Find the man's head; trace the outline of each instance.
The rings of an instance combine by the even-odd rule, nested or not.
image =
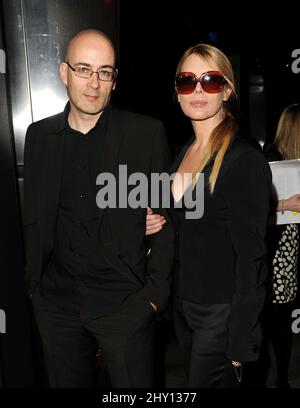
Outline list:
[[[91,115],[97,115],[107,106],[110,100],[112,90],[115,89],[115,66],[116,54],[111,40],[103,33],[97,30],[92,29],[79,32],[70,42],[67,48],[65,61],[60,64],[60,75],[63,82],[66,86],[71,106],[71,111]],[[86,69],[99,72],[97,73],[92,73],[90,77],[81,77],[85,74]],[[107,77],[108,81],[99,79],[99,75],[103,78]],[[104,71],[101,75],[99,71]]]

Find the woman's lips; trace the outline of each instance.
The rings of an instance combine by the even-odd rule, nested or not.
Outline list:
[[[207,103],[206,101],[194,100],[196,101],[192,101],[191,104],[194,107],[199,108],[204,107]]]

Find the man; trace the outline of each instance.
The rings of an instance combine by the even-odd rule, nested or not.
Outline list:
[[[98,208],[96,204],[97,187],[95,178],[104,172],[115,174],[119,192],[118,165],[127,165],[128,176],[136,172],[144,173],[149,179],[152,172],[162,172],[168,170],[168,150],[163,128],[160,122],[148,117],[112,108],[109,100],[116,85],[115,51],[109,38],[103,33],[96,30],[85,30],[76,35],[68,45],[65,61],[60,64],[60,76],[67,89],[69,100],[63,113],[45,119],[30,125],[26,137],[24,159],[24,212],[23,217],[26,254],[26,281],[43,345],[50,387],[89,387],[95,385],[95,362],[97,350],[102,349],[113,387],[150,387],[153,383],[153,330],[156,313],[165,307],[169,293],[169,279],[173,255],[173,237],[170,224],[148,242],[145,237],[146,208]]]

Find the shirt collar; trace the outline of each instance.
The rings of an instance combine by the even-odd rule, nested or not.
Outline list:
[[[96,124],[93,129],[97,128],[98,126],[102,127],[104,131],[106,131],[108,122],[109,112],[111,108],[110,103],[103,111]],[[70,102],[67,102],[63,112],[63,119],[60,124],[58,130],[58,132],[68,129],[70,130],[71,129],[68,122],[68,118],[70,110]]]

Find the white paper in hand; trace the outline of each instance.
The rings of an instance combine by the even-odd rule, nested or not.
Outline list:
[[[295,160],[289,160],[269,162],[270,166],[272,172],[274,193],[278,200],[286,199],[292,195],[300,193],[300,159]],[[276,220],[273,221],[277,224],[300,223],[300,213],[293,212],[289,211],[285,211],[282,215],[280,211],[276,213]]]

